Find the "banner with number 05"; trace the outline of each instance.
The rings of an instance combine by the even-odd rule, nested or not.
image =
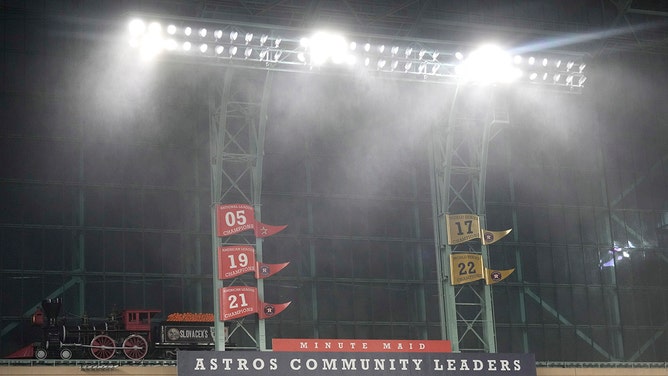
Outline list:
[[[249,230],[254,230],[255,236],[259,238],[267,237],[275,234],[281,231],[287,227],[286,225],[277,226],[269,225],[256,221],[253,208],[249,205],[243,204],[218,204],[216,207],[216,222],[217,236],[222,237],[234,235]]]

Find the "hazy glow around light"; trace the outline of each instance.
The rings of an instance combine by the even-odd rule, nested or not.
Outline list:
[[[329,32],[321,31],[316,33],[310,38],[308,40],[308,46],[310,53],[311,64],[316,65],[323,65],[327,60],[331,60],[334,63],[338,64],[347,61],[349,45],[342,35]]]
[[[465,82],[473,82],[482,84],[501,83],[505,83],[513,81],[521,76],[521,71],[512,65],[512,59],[510,55],[497,46],[491,45],[485,45],[474,51],[459,65],[456,68],[457,75]]]

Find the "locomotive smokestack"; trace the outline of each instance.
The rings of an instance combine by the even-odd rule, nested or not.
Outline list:
[[[48,320],[49,326],[55,325],[58,316],[60,312],[61,304],[61,298],[55,298],[53,299],[46,299],[42,301],[42,308]]]

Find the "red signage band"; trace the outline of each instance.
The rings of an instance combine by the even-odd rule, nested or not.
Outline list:
[[[389,352],[417,352],[448,353],[452,351],[450,340],[368,340],[346,339],[296,339],[274,338],[272,341],[272,351],[286,352],[290,351],[295,352]]]

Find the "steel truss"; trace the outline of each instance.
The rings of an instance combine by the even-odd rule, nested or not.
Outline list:
[[[221,82],[214,80],[211,90],[209,110],[210,116],[210,146],[211,188],[212,256],[213,266],[218,265],[217,248],[221,245],[252,244],[255,248],[257,261],[262,261],[262,239],[246,235],[238,235],[222,238],[216,237],[216,215],[215,204],[220,203],[237,203],[251,205],[254,209],[256,220],[261,220],[262,175],[265,132],[267,120],[267,106],[272,84],[272,71],[265,71],[263,75],[251,70],[227,68]],[[265,331],[264,320],[253,321],[243,317],[231,327],[229,335],[239,332],[249,337],[260,351],[266,350]],[[224,326],[220,319],[220,305],[218,292],[223,286],[223,281],[218,280],[216,270],[214,266],[213,280],[214,294],[215,340],[217,350],[225,350]],[[263,280],[236,278],[229,283],[239,285],[256,284],[258,289],[258,299],[263,300],[264,291]]]
[[[445,214],[477,214],[480,218],[480,227],[485,229],[485,184],[489,143],[509,121],[507,106],[493,90],[489,90],[481,97],[458,86],[453,96],[446,124],[435,127],[431,143],[430,164],[436,255],[438,262],[439,296],[441,323],[441,337],[452,341],[453,352],[496,352],[496,340],[491,287],[480,281],[456,286],[452,285],[450,279],[450,255],[461,252],[481,254],[485,265],[489,262],[488,247],[476,240],[452,246],[448,244],[445,222]]]

